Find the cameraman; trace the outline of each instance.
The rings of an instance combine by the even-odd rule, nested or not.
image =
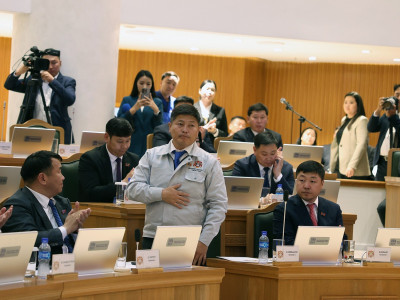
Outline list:
[[[52,121],[52,125],[64,128],[65,137],[64,139],[66,145],[74,142],[72,134],[72,127],[67,107],[73,105],[75,101],[75,94],[76,80],[70,77],[64,76],[60,73],[61,62],[60,57],[60,51],[50,48],[40,52],[41,58],[48,59],[50,63],[47,71],[40,71],[42,85],[46,106],[48,106],[50,110],[50,117]],[[9,90],[22,93],[25,93],[27,88],[27,84],[31,78],[31,75],[25,80],[19,80],[20,76],[30,70],[29,65],[21,64],[16,71],[11,73],[7,78],[5,82],[4,87]],[[36,96],[35,106],[33,111],[28,112],[26,121],[33,118],[42,120],[47,122],[46,116],[41,95],[38,89]]]
[[[383,181],[387,173],[387,161],[390,148],[395,148],[399,146],[400,123],[400,119],[397,113],[399,100],[395,97],[391,97],[387,98],[381,97],[378,102],[378,106],[369,120],[367,127],[369,132],[380,132],[375,151],[375,154],[373,164],[378,166],[375,180],[379,181]],[[380,117],[382,110],[385,113]]]

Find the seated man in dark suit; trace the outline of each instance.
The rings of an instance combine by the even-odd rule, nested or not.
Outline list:
[[[281,148],[278,149],[278,142],[271,132],[264,132],[257,135],[254,139],[254,154],[236,161],[232,174],[232,176],[255,177],[265,177],[264,187],[270,188],[270,193],[275,193],[278,184],[282,184],[282,188],[292,194],[293,192],[294,183],[293,166],[284,160],[282,155]]]
[[[286,215],[285,234],[284,236],[286,245],[293,245],[296,237],[298,226],[343,226],[342,213],[339,205],[335,203],[318,196],[323,186],[325,171],[322,165],[315,161],[310,160],[304,162],[299,165],[296,171],[296,175],[297,179],[296,184],[297,195],[290,197],[287,203]],[[274,210],[274,218],[273,229],[274,237],[278,239],[282,238],[282,234],[284,214],[284,203],[280,203]]]
[[[153,147],[165,145],[169,143],[172,138],[169,129],[169,123],[164,124],[160,125],[155,128],[153,134]],[[212,144],[212,140],[210,136],[211,134],[206,130],[202,127],[200,127],[199,138],[199,144],[200,148],[201,148],[207,152],[212,153],[217,153]],[[186,96],[180,96],[174,100],[174,108],[182,104],[188,104],[193,105],[195,101],[191,98]]]
[[[128,121],[122,118],[112,118],[107,122],[106,127],[105,139],[106,143],[83,154],[80,159],[79,166],[79,186],[80,200],[84,202],[104,202],[113,203],[116,192],[115,182],[123,181],[128,182],[133,175],[134,169],[138,164],[140,158],[135,154],[127,151],[130,146],[133,129]]]
[[[282,139],[280,134],[276,132],[266,128],[268,120],[268,109],[263,103],[257,103],[249,107],[248,112],[248,122],[250,126],[237,132],[233,136],[233,141],[252,142],[254,141],[254,137],[258,134],[262,132],[269,132],[274,135],[274,136],[278,142],[278,148],[283,146]]]
[[[26,186],[18,191],[6,201],[4,205],[6,208],[13,207],[12,215],[2,228],[2,232],[39,231],[35,244],[36,248],[40,246],[42,237],[47,237],[53,254],[63,253],[62,248],[63,245],[67,246],[69,252],[73,252],[74,240],[71,234],[78,230],[90,214],[90,208],[83,210],[79,210],[79,203],[77,202],[72,210],[69,199],[57,196],[62,190],[64,177],[61,172],[61,162],[62,158],[59,155],[49,151],[39,151],[27,157],[21,169],[21,176],[25,182]]]

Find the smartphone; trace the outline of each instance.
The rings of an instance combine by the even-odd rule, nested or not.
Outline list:
[[[150,89],[146,88],[143,88],[142,90],[142,94],[141,96],[143,100],[146,96],[147,97],[149,98],[150,96]]]

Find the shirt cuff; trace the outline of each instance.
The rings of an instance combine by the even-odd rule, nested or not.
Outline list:
[[[214,137],[218,137],[219,131],[217,127],[216,130],[214,134],[213,135]]]
[[[282,179],[283,176],[281,172],[277,179],[276,180],[273,176],[273,178],[276,184],[278,182]]]
[[[373,113],[374,118],[375,117],[379,117],[379,115],[375,114],[375,110]]]
[[[62,236],[63,241],[67,236],[67,231],[65,227],[63,226],[59,226],[61,227],[58,227],[61,232]]]

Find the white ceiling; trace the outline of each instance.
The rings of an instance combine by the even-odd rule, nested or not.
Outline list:
[[[251,35],[244,35],[224,33],[216,33],[208,31],[189,30],[150,26],[126,24],[121,26],[120,33],[120,48],[137,50],[174,52],[196,54],[226,56],[255,57],[275,61],[310,62],[364,63],[379,64],[400,64],[400,47],[390,47],[384,46],[312,41]],[[0,13],[0,36],[12,36],[12,14],[6,13]]]

